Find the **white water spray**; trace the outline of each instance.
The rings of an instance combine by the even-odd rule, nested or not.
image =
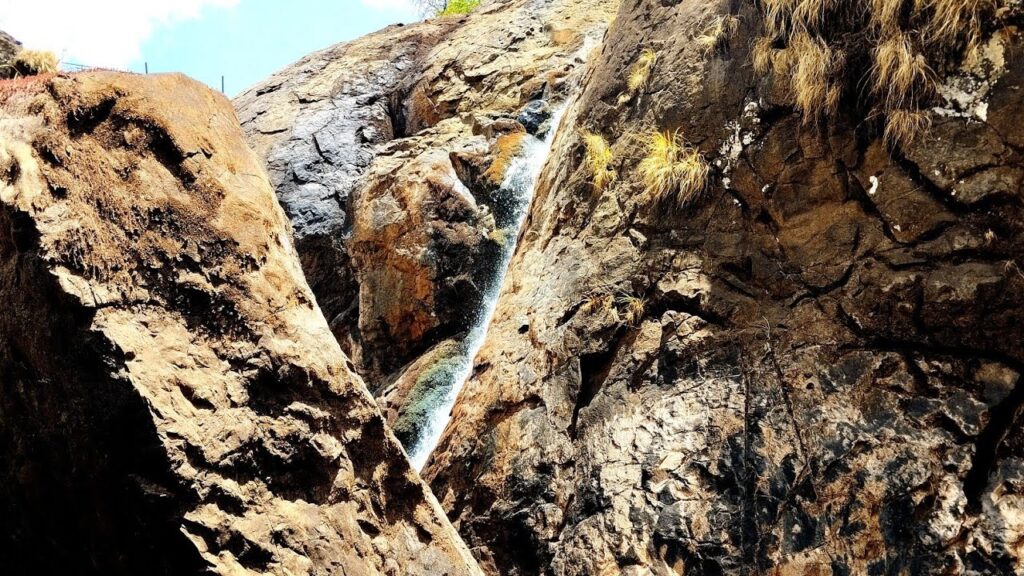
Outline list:
[[[500,190],[501,196],[511,203],[513,222],[509,228],[511,233],[501,251],[494,278],[483,295],[483,308],[476,319],[474,326],[467,336],[457,368],[453,371],[451,385],[438,404],[434,406],[422,434],[414,446],[408,448],[410,461],[417,470],[421,470],[436,446],[450,418],[451,412],[459,394],[470,376],[477,355],[483,345],[497,306],[498,299],[527,214],[541,173],[549,156],[563,116],[570,102],[567,98],[552,115],[548,133],[543,141],[533,137],[527,137],[520,154],[510,163]]]

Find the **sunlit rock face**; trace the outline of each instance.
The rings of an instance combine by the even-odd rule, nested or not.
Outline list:
[[[1021,187],[1024,55],[1015,34],[1002,34],[980,51],[987,62],[973,81],[961,81],[955,67],[947,72],[927,129],[911,146],[887,147],[877,129],[847,103],[830,121],[805,123],[771,77],[754,74],[750,47],[763,29],[759,8],[750,2],[625,1],[592,63],[581,99],[572,106],[543,175],[486,342],[449,425],[424,474],[477,558],[493,574],[1016,574],[1024,570],[1024,427],[1021,422],[1024,361],[1024,204]],[[652,197],[639,172],[652,131],[677,129],[712,165],[707,189],[688,206]],[[594,185],[581,136],[585,130],[608,140],[618,180],[602,189]],[[628,95],[627,76],[645,48],[658,56],[645,87]],[[714,43],[703,39],[723,17],[737,18]]]
[[[285,218],[259,160],[246,145],[230,102],[202,85],[178,75],[154,76],[89,73],[0,83],[0,290],[6,303],[0,319],[0,542],[4,574],[293,574],[297,575],[478,574],[474,561],[391,435],[373,400],[334,339],[303,276]]]
[[[528,134],[547,132],[548,108],[566,99],[566,78],[583,63],[582,51],[596,44],[616,8],[616,0],[519,0],[486,3],[467,16],[435,19],[393,28],[313,54],[238,97],[235,102],[250,143],[265,159],[272,182],[292,224],[304,271],[340,342],[370,386],[380,391],[401,379],[404,369],[443,341],[465,337],[483,305],[484,293],[509,231],[499,190],[507,164],[518,152],[517,142]]]

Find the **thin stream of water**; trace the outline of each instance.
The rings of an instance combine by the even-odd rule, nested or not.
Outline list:
[[[498,195],[510,201],[514,220],[498,261],[496,275],[484,294],[483,309],[478,315],[475,325],[468,335],[457,367],[452,374],[452,384],[432,412],[421,436],[416,444],[408,450],[410,461],[417,470],[422,470],[438,442],[448,422],[457,397],[471,374],[476,357],[484,343],[488,328],[493,318],[506,275],[513,255],[541,173],[549,156],[563,116],[570,102],[567,98],[552,115],[549,130],[544,140],[530,136],[524,144],[524,149],[510,164]]]

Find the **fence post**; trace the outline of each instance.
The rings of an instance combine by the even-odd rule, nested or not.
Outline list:
[[[225,82],[224,78],[225,78],[222,74],[221,79],[221,88],[222,94],[225,94]]]

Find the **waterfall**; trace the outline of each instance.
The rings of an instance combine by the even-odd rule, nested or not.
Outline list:
[[[497,196],[500,202],[504,202],[513,220],[508,229],[510,233],[501,251],[496,267],[495,275],[484,290],[482,308],[476,316],[473,327],[465,338],[455,369],[451,371],[451,382],[440,399],[431,409],[431,413],[420,437],[414,445],[407,448],[410,461],[417,470],[421,470],[436,446],[449,420],[452,409],[460,392],[471,374],[476,357],[486,339],[487,331],[495,312],[499,296],[527,214],[542,170],[549,156],[563,116],[568,107],[569,99],[565,99],[553,113],[550,120],[550,128],[543,141],[532,136],[527,136],[521,151],[510,164]]]

